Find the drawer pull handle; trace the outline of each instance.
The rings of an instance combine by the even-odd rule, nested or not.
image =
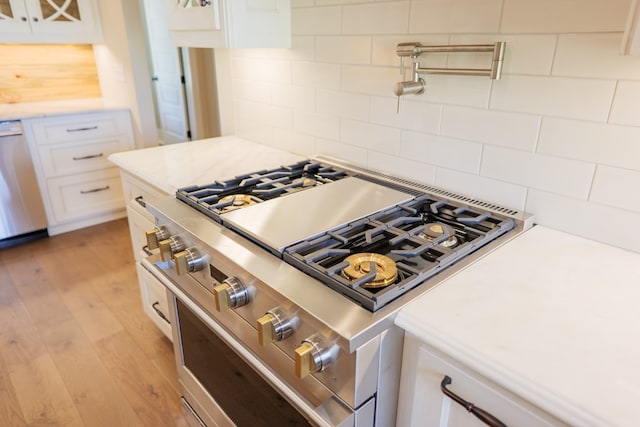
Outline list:
[[[445,376],[441,382],[440,388],[445,395],[464,407],[467,411],[471,413],[484,423],[492,427],[508,427],[497,418],[486,411],[463,399],[446,388],[447,385],[451,384],[452,380],[449,376]]]
[[[142,248],[143,252],[148,256],[152,256],[154,254],[149,250],[148,245],[144,245]]]
[[[108,186],[93,189],[89,190],[82,190],[81,189],[80,194],[88,194],[103,191],[109,190],[110,188],[110,186],[106,185]]]
[[[72,158],[74,161],[91,159],[96,158],[98,158],[104,156],[104,154],[103,153],[100,153],[96,154],[78,157],[74,156]]]
[[[144,201],[143,196],[139,196],[134,199],[141,207],[146,208],[146,203]]]
[[[93,130],[97,130],[98,128],[97,124],[96,126],[88,127],[74,128],[65,130],[69,133],[76,132],[80,132]]]
[[[157,301],[151,305],[154,310],[162,320],[163,320],[168,324],[170,325],[171,323],[164,313],[163,314],[157,306],[159,305],[159,302]]]

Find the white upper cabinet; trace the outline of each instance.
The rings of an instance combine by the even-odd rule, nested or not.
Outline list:
[[[97,12],[97,5],[95,0],[0,0],[0,41],[5,42],[28,43],[93,43],[100,42],[102,38],[100,23]]]
[[[291,47],[291,9],[290,0],[167,0],[169,17],[169,26],[174,44],[178,46],[191,47],[253,48],[268,47],[279,47],[284,48]]]
[[[631,3],[629,16],[625,32],[623,37],[622,50],[623,54],[628,55],[635,55],[640,56],[640,0],[632,0]]]

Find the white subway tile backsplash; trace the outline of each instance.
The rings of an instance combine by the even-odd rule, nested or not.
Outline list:
[[[366,149],[339,142],[335,140],[330,140],[318,138],[316,142],[320,154],[324,154],[345,160],[359,166],[366,167],[367,163],[368,152]]]
[[[554,63],[551,75],[564,76],[575,76],[591,78],[620,79],[636,79],[640,77],[640,56],[626,56],[620,55],[620,45],[623,33],[606,33],[604,34],[574,34],[560,35]]]
[[[537,223],[543,225],[630,250],[640,252],[640,240],[628,224],[637,224],[640,220],[640,214],[595,203],[564,197],[558,195],[531,189],[528,194],[526,211],[535,215]]]
[[[265,103],[271,102],[272,98],[272,84],[266,84],[262,82],[254,80],[243,80],[235,79],[233,82],[233,87],[235,95],[240,99]]]
[[[369,64],[371,61],[371,37],[363,36],[324,36],[316,38],[316,59],[321,62],[352,64]]]
[[[396,128],[386,127],[358,121],[348,120],[342,120],[341,124],[340,141],[349,144],[369,149],[373,151],[395,155],[399,155],[400,150],[401,130]]]
[[[339,121],[338,117],[296,110],[293,112],[293,126],[294,130],[310,135],[326,139],[337,140],[339,139]]]
[[[293,108],[311,112],[315,110],[315,89],[307,86],[299,86],[274,84],[272,85],[273,97],[273,104],[276,106]]]
[[[480,176],[456,171],[448,169],[440,168],[437,172],[435,184],[437,187],[481,200],[500,205],[503,207],[524,211],[527,190],[524,186],[512,184]]]
[[[640,213],[640,171],[635,171],[605,166],[598,166],[592,188],[589,200],[595,202]]]
[[[569,159],[565,159],[486,145],[483,152],[481,175],[511,183],[538,189],[581,199],[587,199],[595,168],[594,164]]]
[[[480,164],[482,146],[480,144],[414,132],[403,131],[400,157],[426,163],[431,165],[453,169],[470,173],[478,173]]]
[[[292,62],[292,83],[296,85],[313,87],[331,89],[339,89],[341,78],[340,75],[340,65],[336,64],[325,64],[310,62]]]
[[[291,4],[292,8],[302,7],[313,6],[315,1],[316,0],[291,0]]]
[[[312,136],[296,132],[290,129],[274,128],[273,133],[273,146],[280,149],[309,157],[314,155],[317,153],[316,144],[316,138]]]
[[[617,167],[640,170],[640,128],[628,126],[617,126],[598,123],[552,118],[544,118],[542,123],[537,151],[541,153],[580,160]]]
[[[488,32],[495,33],[499,31],[500,18],[503,0],[426,0],[420,1],[414,0],[412,4],[409,29],[409,33],[484,33]]]
[[[615,88],[615,81],[571,78],[524,76],[505,76],[500,80],[495,82],[492,89],[490,107],[497,110],[516,111],[546,115],[606,122]]]
[[[495,34],[478,34],[464,35],[452,35],[450,44],[492,44],[499,40],[505,42],[505,49],[502,72],[506,74],[550,75],[557,39],[557,35],[517,35]],[[474,68],[488,68],[490,65],[485,54],[462,53],[449,56],[448,67]]]
[[[452,104],[486,108],[489,103],[491,88],[491,80],[485,77],[433,76],[429,75],[425,76],[426,86],[424,94],[416,96],[415,100],[422,100],[434,103]]]
[[[341,85],[341,89],[347,92],[354,92],[364,94],[386,96],[393,95],[393,90],[395,82],[399,80],[398,70],[390,67],[378,67],[356,66],[343,65],[341,74],[342,78]]]
[[[365,121],[369,119],[370,111],[370,97],[365,95],[361,95],[332,90],[318,89],[316,95],[316,111],[321,114],[334,115],[344,118]]]
[[[343,23],[342,28],[343,34],[392,34],[403,33],[407,31],[408,27],[410,5],[410,1],[391,1],[393,2],[375,3],[369,3],[361,5],[349,5],[343,6]]]
[[[400,110],[398,114],[397,109],[397,98],[381,97],[373,97],[371,100],[371,122],[383,125],[426,133],[437,134],[439,130],[442,106],[441,105],[415,101],[408,97],[403,97],[400,101]]]
[[[311,36],[292,36],[292,47],[287,49],[270,49],[271,57],[278,59],[287,59],[297,61],[313,61],[315,57],[315,37]]]
[[[231,59],[234,76],[234,78],[239,79],[278,83],[290,83],[292,74],[291,69],[291,62],[287,60],[278,60],[247,57],[235,57]]]
[[[384,153],[372,152],[368,152],[368,167],[373,170],[379,171],[403,178],[409,179],[419,183],[433,185],[435,181],[436,168],[435,166],[407,159],[398,159],[397,156],[392,156]]]
[[[534,151],[540,125],[540,117],[533,115],[501,112],[490,110],[451,106],[444,106],[441,131],[441,135],[528,151]]]
[[[526,0],[505,0],[500,30],[504,33],[564,33],[587,32],[611,32],[616,31],[620,32],[624,30],[627,16],[629,12],[629,0],[538,0],[534,1]]]
[[[617,85],[609,119],[610,123],[625,125],[640,126],[640,81],[619,81]]]
[[[338,6],[330,7],[294,8],[291,12],[292,35],[318,35],[341,34],[342,20],[342,8]]]

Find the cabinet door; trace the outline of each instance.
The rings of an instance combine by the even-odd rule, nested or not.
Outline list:
[[[169,29],[173,31],[189,31],[218,30],[221,28],[220,21],[220,13],[219,0],[168,0],[168,19]]]
[[[0,32],[24,33],[28,33],[31,31],[29,19],[24,1],[25,0],[0,0]]]
[[[86,33],[92,32],[97,24],[93,13],[92,0],[25,0],[27,1],[30,18],[32,22],[31,28],[34,33],[63,34]]]

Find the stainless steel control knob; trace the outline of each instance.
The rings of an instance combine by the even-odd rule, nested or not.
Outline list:
[[[215,301],[216,309],[220,312],[233,308],[239,307],[248,304],[250,301],[250,297],[249,292],[240,279],[236,277],[229,277],[213,289]]]
[[[266,312],[266,314],[257,320],[258,340],[262,346],[266,346],[275,341],[281,341],[293,334],[298,324],[298,318],[295,316],[289,316],[282,308],[276,307]]]
[[[159,242],[169,238],[169,233],[165,226],[155,226],[152,230],[146,231],[147,248],[151,250],[159,248]]]
[[[298,378],[302,379],[311,374],[323,371],[337,359],[338,349],[337,345],[328,344],[318,333],[305,339],[295,350],[295,373]]]
[[[206,264],[205,256],[204,258],[195,248],[189,248],[174,254],[176,274],[181,275],[185,274],[188,272],[194,272],[202,270]]]
[[[160,249],[160,254],[163,261],[170,261],[176,253],[183,251],[186,247],[180,238],[176,236],[172,236],[159,242],[158,245]]]

